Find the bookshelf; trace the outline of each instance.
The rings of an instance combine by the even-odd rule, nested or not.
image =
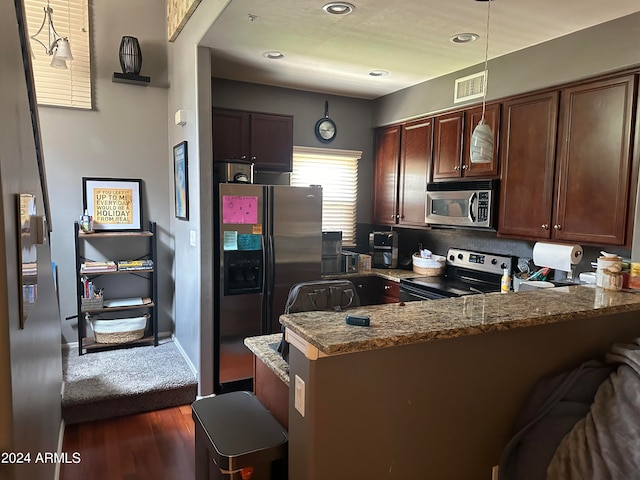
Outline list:
[[[85,233],[81,231],[79,222],[75,222],[74,227],[76,265],[78,336],[78,350],[80,355],[100,350],[132,347],[142,345],[158,345],[157,293],[157,252],[156,223],[149,221],[148,230],[125,232],[101,232]],[[90,326],[90,319],[109,320],[121,320],[125,318],[135,318],[142,316],[147,317],[146,327],[139,338],[122,341],[121,338],[113,343],[97,342]],[[135,291],[144,293],[129,304],[122,305],[120,301],[130,296],[109,294],[117,289],[118,284],[124,284],[125,278]],[[120,257],[115,259],[97,260],[87,257],[88,243],[96,250],[106,247]],[[122,265],[123,269],[99,271],[95,265],[110,260]],[[144,253],[141,257],[129,258],[133,251]],[[95,295],[100,289],[93,290],[98,284],[103,290],[102,296]],[[132,261],[134,265],[142,264],[138,269],[131,264],[123,265],[123,261]],[[92,265],[93,271],[85,271],[84,265]],[[118,306],[104,306],[109,300]]]

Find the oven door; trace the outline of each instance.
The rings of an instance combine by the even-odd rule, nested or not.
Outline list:
[[[399,290],[399,302],[405,302],[431,300],[443,299],[452,297],[451,295],[441,294],[428,291],[405,284],[401,283]]]

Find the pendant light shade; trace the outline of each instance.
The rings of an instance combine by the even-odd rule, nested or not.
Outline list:
[[[485,122],[483,117],[477,125],[473,132],[471,137],[470,154],[470,161],[475,164],[486,163],[490,163],[493,161],[494,149],[494,136],[491,127]]]
[[[41,25],[34,35],[29,36],[31,39],[44,47],[46,54],[53,57],[50,66],[57,68],[67,68],[66,61],[71,61],[73,58],[68,38],[60,36],[53,25],[53,10],[47,1],[47,5],[44,9],[44,17]],[[37,37],[42,34],[48,38],[41,40]]]
[[[471,136],[470,155],[470,162],[473,164],[485,164],[493,162],[494,150],[494,135],[492,129],[485,121],[486,96],[488,81],[488,54],[489,36],[490,10],[491,0],[487,1],[488,6],[487,13],[486,33],[485,56],[485,66],[483,92],[482,115],[481,119],[475,128]]]
[[[63,38],[57,41],[57,47],[54,55],[64,60],[73,60],[73,58],[70,47],[69,42],[67,38]]]

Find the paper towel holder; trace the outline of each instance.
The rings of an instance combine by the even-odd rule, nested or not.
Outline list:
[[[534,261],[536,261],[535,256],[536,247],[547,248],[549,247],[554,248],[558,248],[558,247],[566,252],[567,248],[571,252],[568,258],[566,257],[558,263],[554,261],[544,265],[538,265],[541,266],[545,266],[550,267],[557,271],[561,271],[566,272],[566,281],[570,282],[574,281],[576,266],[581,261],[583,254],[583,249],[581,245],[577,244],[565,244],[545,242],[537,242],[534,246]],[[564,262],[568,261],[568,265]]]

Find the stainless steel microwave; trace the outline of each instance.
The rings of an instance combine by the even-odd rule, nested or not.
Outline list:
[[[496,204],[498,197],[499,180],[476,180],[471,181],[436,182],[427,184],[425,212],[425,223],[433,225],[460,227],[493,228]]]

